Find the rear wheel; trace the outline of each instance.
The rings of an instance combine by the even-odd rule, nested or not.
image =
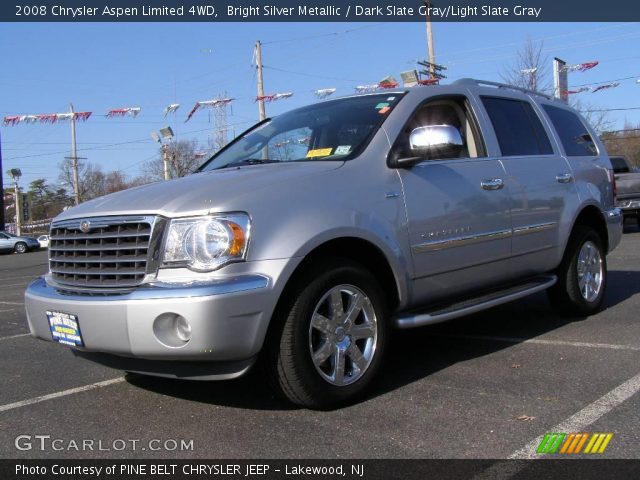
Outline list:
[[[14,248],[15,253],[22,254],[26,252],[27,250],[27,245],[23,242],[17,242]]]
[[[585,316],[596,312],[601,308],[606,287],[607,273],[606,254],[601,238],[595,230],[590,227],[577,225],[570,239],[562,262],[557,272],[559,281],[549,290],[549,297],[552,304],[559,312],[567,316]]]
[[[293,292],[279,322],[275,319],[280,328],[274,332],[267,348],[267,366],[272,383],[287,399],[299,405],[311,408],[330,408],[352,401],[364,392],[371,384],[379,368],[387,339],[387,322],[386,304],[381,289],[374,276],[360,265],[346,260],[336,260],[314,265],[296,284],[300,286]]]

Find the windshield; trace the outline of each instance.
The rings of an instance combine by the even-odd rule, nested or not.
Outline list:
[[[259,124],[222,150],[201,167],[198,171],[206,171],[233,166],[256,164],[301,161],[334,160],[348,160],[358,155],[367,144],[387,116],[403,95],[402,93],[384,93],[339,99],[316,104],[291,111]]]

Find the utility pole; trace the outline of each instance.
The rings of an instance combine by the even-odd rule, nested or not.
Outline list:
[[[72,104],[70,104],[71,122],[71,155],[73,172],[74,190],[75,205],[78,205],[80,202],[79,189],[78,164],[77,152],[76,135],[76,130],[74,109]]]
[[[262,55],[261,48],[261,42],[256,40],[255,49],[256,64],[257,74],[257,80],[259,115],[259,120],[262,121],[266,118],[265,103],[263,98],[264,94],[263,73]]]
[[[5,217],[4,194],[3,177],[2,174],[3,170],[2,165],[2,153],[1,138],[0,134],[0,230],[5,230]]]
[[[436,65],[435,58],[435,51],[434,46],[432,25],[431,18],[430,10],[431,6],[431,0],[426,0],[425,4],[427,8],[426,15],[427,46],[428,47],[429,63],[431,64],[429,68],[430,78],[432,79],[436,78],[435,73],[436,73],[435,66]]]

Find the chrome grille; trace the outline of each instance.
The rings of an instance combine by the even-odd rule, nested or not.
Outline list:
[[[150,255],[153,249],[152,237],[155,217],[109,217],[91,218],[54,222],[50,230],[49,259],[52,280],[61,285],[83,288],[129,288],[139,285],[149,271],[149,262],[157,257],[157,251]]]

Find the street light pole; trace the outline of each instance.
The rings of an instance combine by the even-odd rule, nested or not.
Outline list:
[[[21,169],[15,168],[8,171],[12,178],[14,182],[14,189],[15,211],[16,216],[15,219],[15,223],[16,235],[20,237],[21,231],[20,225],[21,219],[20,202],[20,198],[18,180],[21,175]]]
[[[163,161],[164,169],[164,180],[170,180],[169,165],[169,147],[167,144],[163,144],[161,148],[162,150]]]
[[[4,189],[2,173],[3,172],[2,163],[2,156],[1,135],[0,138],[0,230],[5,230],[5,216],[4,193]]]

